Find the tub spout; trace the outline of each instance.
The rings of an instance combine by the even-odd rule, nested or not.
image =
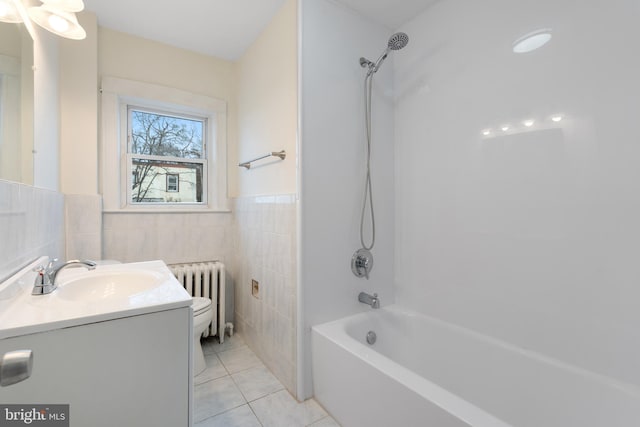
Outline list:
[[[372,296],[364,292],[361,292],[358,297],[359,302],[369,305],[373,308],[376,309],[380,308],[380,303],[377,292],[372,295],[374,296]]]

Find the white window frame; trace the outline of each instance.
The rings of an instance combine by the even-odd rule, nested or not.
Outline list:
[[[164,212],[229,211],[227,194],[226,165],[227,140],[226,136],[227,105],[225,101],[168,87],[110,77],[106,77],[102,79],[101,124],[101,178],[100,185],[103,198],[103,211],[108,212]],[[177,204],[164,203],[150,204],[132,203],[129,197],[130,193],[128,188],[132,174],[127,153],[128,133],[128,110],[129,106],[205,118],[207,122],[205,140],[207,145],[205,149],[209,165],[205,180],[203,203]]]
[[[182,107],[171,111],[166,111],[158,109],[152,109],[147,105],[143,107],[136,105],[128,104],[126,113],[127,133],[126,143],[122,150],[126,152],[126,166],[127,170],[126,175],[133,177],[133,159],[159,160],[162,161],[174,161],[178,163],[191,164],[197,164],[201,165],[203,174],[202,191],[201,197],[204,202],[183,202],[175,203],[182,207],[206,204],[208,196],[208,176],[210,164],[209,159],[209,152],[212,145],[209,141],[209,134],[208,130],[211,117],[204,117],[184,114]],[[192,120],[202,122],[203,136],[203,142],[202,151],[205,157],[197,158],[184,158],[168,156],[162,156],[142,154],[137,154],[130,151],[130,147],[132,135],[132,111],[136,111]],[[168,206],[172,205],[172,202],[132,202],[133,196],[131,180],[126,186],[126,197],[127,203],[136,206],[147,204],[150,207],[163,205]]]

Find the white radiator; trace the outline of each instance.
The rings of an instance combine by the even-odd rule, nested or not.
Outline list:
[[[195,297],[204,297],[212,300],[213,316],[212,322],[202,335],[205,337],[217,335],[220,343],[224,343],[225,324],[225,267],[223,263],[216,261],[212,262],[205,262],[169,265],[170,269],[189,294]]]

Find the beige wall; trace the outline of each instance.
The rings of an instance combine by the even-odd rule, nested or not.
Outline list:
[[[66,194],[96,195],[98,191],[98,146],[97,142],[98,124],[97,40],[97,20],[95,14],[88,12],[83,12],[77,15],[80,23],[87,33],[86,39],[78,41],[60,38],[60,110],[60,191]]]
[[[0,23],[0,54],[15,57],[20,57],[21,53],[21,37],[19,28],[16,24]]]
[[[234,63],[221,59],[181,49],[100,27],[98,33],[98,79],[107,76],[161,85],[226,101],[228,110],[227,121],[228,183],[230,197],[234,195],[233,189],[236,174],[233,166],[237,136],[236,80]]]
[[[296,1],[288,0],[260,36],[245,53],[237,65],[238,83],[238,143],[237,152],[240,160],[245,161],[273,151],[286,150],[287,157],[283,162],[275,157],[258,162],[249,170],[241,169],[236,166],[238,177],[236,194],[241,196],[281,194],[296,193],[296,140],[297,118],[297,15]]]
[[[97,26],[95,14],[84,12],[79,15],[80,22],[87,32],[87,38],[81,41],[61,40],[60,44],[61,74],[60,79],[61,101],[61,127],[60,174],[61,190],[66,194],[97,194],[99,190],[98,159],[98,101],[100,82],[103,76],[109,76],[161,85],[224,100],[228,103],[228,146],[231,152],[236,140],[235,68],[232,62],[176,48]],[[230,174],[229,180],[233,182],[235,174]]]
[[[98,33],[98,40],[99,52],[98,57],[100,77],[109,76],[167,86],[182,90],[225,100],[233,105],[235,96],[234,73],[234,66],[232,62],[210,56],[204,55],[100,27]]]

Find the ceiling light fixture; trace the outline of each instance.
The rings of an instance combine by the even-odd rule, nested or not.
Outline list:
[[[13,23],[19,23],[23,21],[16,6],[12,0],[0,0],[0,22]]]
[[[41,6],[28,8],[28,14],[32,21],[49,31],[62,37],[76,40],[80,40],[86,38],[86,31],[80,26],[74,13],[58,9],[46,3]]]
[[[31,33],[32,31],[32,22],[34,22],[43,28],[62,37],[78,40],[86,38],[86,31],[80,26],[74,13],[84,9],[84,4],[82,0],[40,0],[43,4],[37,7],[29,7],[25,12],[25,7],[21,0],[0,0],[0,21],[4,22],[15,23],[24,22]]]
[[[544,28],[529,33],[517,39],[513,44],[512,48],[514,53],[527,53],[536,50],[543,46],[550,41],[552,36],[551,34],[552,30],[549,28]]]
[[[84,5],[83,0],[40,0],[44,3],[57,9],[69,12],[73,12],[73,13],[82,11],[84,9]]]

